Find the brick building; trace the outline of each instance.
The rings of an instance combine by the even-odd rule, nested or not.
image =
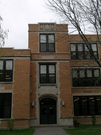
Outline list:
[[[69,126],[73,125],[73,121],[76,120],[82,124],[91,123],[91,116],[96,114],[97,123],[101,123],[101,88],[100,69],[97,64],[92,58],[88,50],[79,35],[68,35],[68,25],[64,24],[46,23],[41,23],[37,24],[29,24],[29,45],[29,49],[18,50],[11,48],[4,48],[0,49],[0,53],[1,57],[0,62],[0,127],[6,127],[6,120],[9,118],[15,118],[15,127],[23,127],[38,126],[44,124],[49,124],[64,125]],[[101,46],[97,42],[97,37],[94,35],[86,35],[90,42],[96,58],[100,60],[101,56]]]

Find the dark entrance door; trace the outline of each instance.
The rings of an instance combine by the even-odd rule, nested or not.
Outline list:
[[[46,98],[40,101],[40,124],[56,124],[56,101],[54,99],[48,98]]]

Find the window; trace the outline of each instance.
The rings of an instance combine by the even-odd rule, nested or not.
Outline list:
[[[13,77],[13,60],[0,60],[0,82],[3,82],[12,81]]]
[[[92,59],[92,56],[91,56],[89,51],[85,44],[83,43],[72,43],[70,44],[71,50],[71,58],[72,60],[81,59]],[[92,43],[90,44],[93,52],[96,58],[98,58],[98,53],[97,44],[96,43]]]
[[[10,94],[6,93],[7,94],[1,93],[0,96],[0,118],[11,118],[11,106],[12,98],[12,94],[8,93]]]
[[[82,116],[97,115],[101,115],[101,96],[75,96],[73,97],[74,109],[74,116]]]
[[[40,34],[40,52],[55,52],[55,35],[53,34]]]
[[[78,87],[93,86],[101,86],[100,70],[99,68],[72,68],[72,84],[74,87]]]
[[[100,115],[101,115],[101,97],[99,96],[97,96],[96,99],[96,104],[97,114]]]
[[[55,64],[40,64],[40,82],[41,84],[48,83],[53,83],[51,84],[56,83],[56,69]]]
[[[79,116],[80,114],[80,106],[79,108],[80,104],[80,98],[79,97],[75,97],[73,98],[74,104],[74,112],[75,116]]]

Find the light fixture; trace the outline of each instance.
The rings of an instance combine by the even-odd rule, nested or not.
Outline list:
[[[65,103],[63,99],[62,102],[62,106],[65,106]]]
[[[34,107],[34,101],[32,101],[32,107]]]

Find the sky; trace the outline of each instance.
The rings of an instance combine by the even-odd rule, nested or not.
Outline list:
[[[9,47],[17,49],[27,49],[28,47],[28,24],[36,24],[40,22],[55,22],[57,21],[57,17],[51,12],[45,4],[45,1],[48,1],[46,0],[0,0],[0,16],[1,16],[3,20],[2,22],[2,26],[4,30],[8,30],[8,37],[6,38],[4,47]]]

